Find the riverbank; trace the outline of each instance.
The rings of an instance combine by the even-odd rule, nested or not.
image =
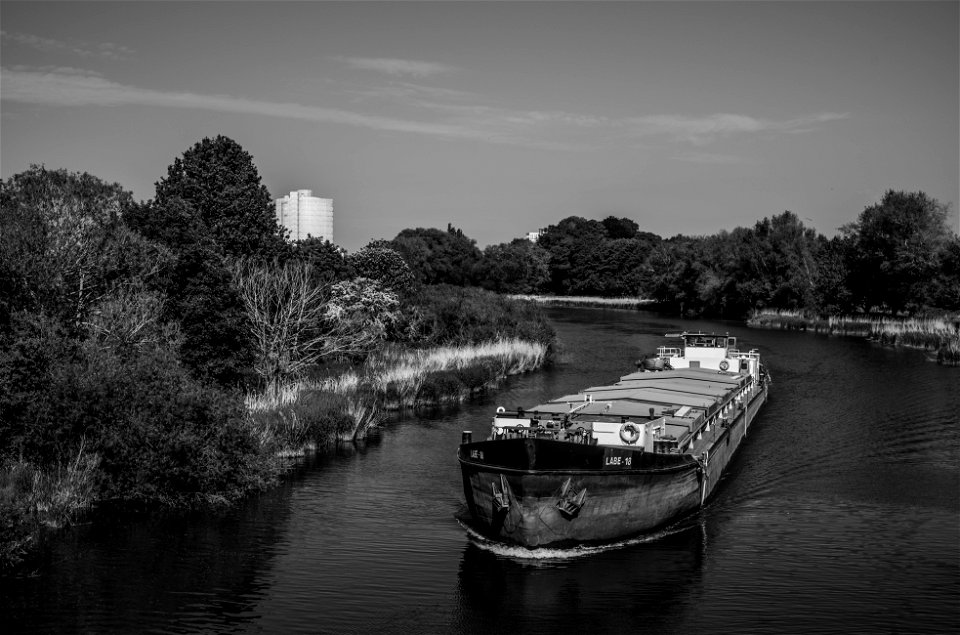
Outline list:
[[[960,315],[948,314],[937,317],[901,317],[865,314],[859,315],[819,316],[796,310],[782,310],[764,309],[753,312],[746,324],[753,328],[808,331],[836,335],[864,337],[884,345],[909,347],[929,351],[935,354],[938,363],[949,366],[960,366]]]
[[[654,300],[635,297],[627,297],[611,298],[595,296],[560,296],[538,295],[526,295],[517,294],[508,296],[512,299],[529,301],[546,306],[560,306],[590,308],[617,308],[634,309],[645,308],[653,304]]]
[[[260,449],[264,461],[274,465],[273,477],[261,481],[264,486],[276,481],[290,458],[300,456],[311,450],[334,448],[339,443],[350,443],[365,438],[389,412],[458,403],[496,387],[506,377],[536,370],[550,361],[551,344],[512,338],[472,345],[434,347],[426,349],[385,348],[371,355],[359,368],[333,376],[288,384],[277,390],[247,395],[244,399],[245,413],[243,425]],[[60,467],[42,468],[25,461],[10,462],[0,467],[0,571],[14,569],[38,549],[49,532],[68,525],[98,502],[99,455],[81,449],[73,459]],[[230,502],[223,495],[197,498],[195,503]]]
[[[517,339],[503,339],[475,345],[448,346],[423,349],[387,348],[369,357],[360,368],[326,378],[291,383],[276,390],[248,395],[244,402],[263,443],[273,445],[282,456],[302,455],[310,449],[363,439],[389,412],[458,403],[493,388],[507,377],[538,369],[548,362],[551,350],[548,344]]]

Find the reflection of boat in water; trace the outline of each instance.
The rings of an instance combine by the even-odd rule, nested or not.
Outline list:
[[[458,452],[466,499],[475,529],[487,537],[527,547],[558,546],[611,540],[651,530],[701,506],[713,490],[767,395],[768,379],[757,351],[741,352],[732,336],[700,333],[681,333],[682,347],[660,347],[656,357],[671,370],[635,372],[611,385],[587,388],[576,394],[562,396],[533,408],[509,413],[498,407],[489,439],[474,443],[467,432]]]

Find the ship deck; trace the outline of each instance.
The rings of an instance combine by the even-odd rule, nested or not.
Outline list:
[[[735,400],[751,382],[750,374],[691,368],[656,372],[638,372],[627,374],[614,384],[585,388],[578,393],[564,395],[515,414],[508,412],[497,415],[500,419],[510,418],[557,419],[574,428],[582,427],[590,431],[597,422],[652,421],[659,427],[663,436],[676,439],[680,448],[687,452],[699,451],[719,436],[722,432],[708,423],[717,421],[719,415],[734,405]]]

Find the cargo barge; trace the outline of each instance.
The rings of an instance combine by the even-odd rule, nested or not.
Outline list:
[[[497,408],[487,440],[473,441],[471,432],[465,430],[458,454],[472,529],[493,540],[532,548],[601,543],[649,532],[699,508],[708,499],[766,399],[770,380],[757,350],[741,351],[732,336],[685,332],[666,336],[680,339],[679,346],[665,346],[637,364],[637,370],[611,385],[591,387],[530,408],[513,411]]]

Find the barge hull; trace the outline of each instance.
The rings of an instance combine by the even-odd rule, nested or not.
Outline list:
[[[472,459],[470,448],[481,444],[464,444],[459,453],[465,497],[477,531],[491,539],[533,548],[609,541],[649,532],[699,508],[715,490],[725,469],[746,436],[752,422],[768,394],[765,383],[752,392],[724,426],[718,426],[704,438],[696,456],[689,454],[672,455],[674,465],[662,465],[652,469],[538,469],[534,461],[538,448],[530,447],[530,465],[499,466]],[[537,444],[560,443],[551,440],[527,439]]]

